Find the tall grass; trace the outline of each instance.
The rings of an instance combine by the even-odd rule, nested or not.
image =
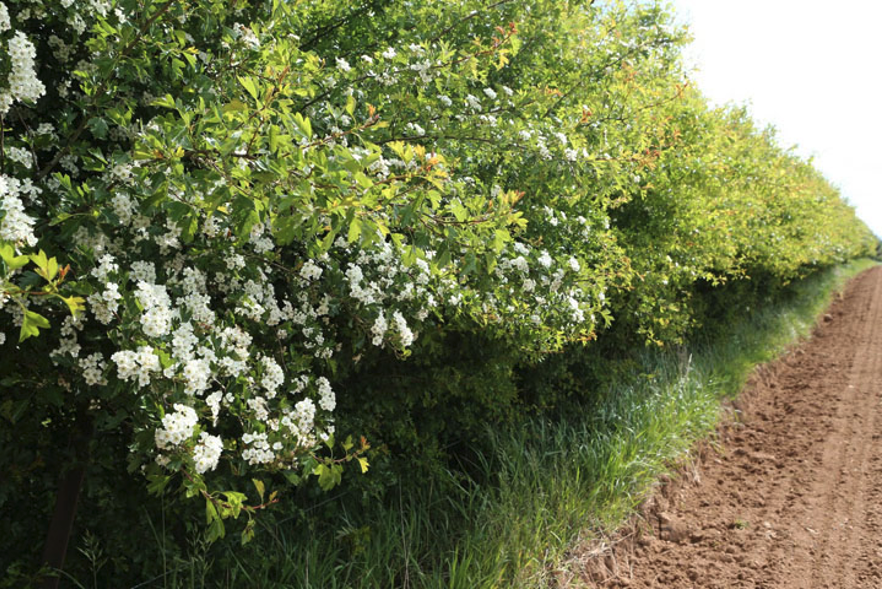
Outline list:
[[[537,418],[507,429],[486,428],[487,450],[467,457],[442,480],[427,480],[401,487],[393,501],[380,505],[339,498],[339,516],[334,526],[316,525],[305,518],[265,526],[255,543],[217,555],[212,567],[207,554],[179,563],[172,573],[143,586],[166,587],[438,588],[461,589],[559,586],[555,578],[568,567],[570,550],[620,526],[649,494],[659,477],[687,456],[696,441],[712,434],[721,414],[721,401],[736,395],[755,366],[778,356],[800,338],[809,334],[818,316],[848,279],[875,264],[870,261],[860,261],[819,273],[791,287],[785,297],[752,310],[745,309],[743,319],[716,336],[697,336],[691,345],[675,350],[641,351],[628,361],[628,367],[607,389],[593,396],[590,406],[553,421]]]

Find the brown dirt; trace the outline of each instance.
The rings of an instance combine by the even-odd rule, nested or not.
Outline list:
[[[852,281],[819,322],[812,338],[777,361],[756,370],[737,405],[739,420],[721,429],[719,451],[706,450],[691,474],[663,487],[646,505],[638,521],[604,552],[596,551],[592,562],[570,586],[648,588],[882,588],[882,338],[882,267],[871,269]]]

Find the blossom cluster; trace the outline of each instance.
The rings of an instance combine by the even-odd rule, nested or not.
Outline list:
[[[34,102],[44,95],[46,90],[44,85],[37,77],[35,67],[36,49],[34,45],[22,31],[15,31],[13,35],[7,42],[7,55],[11,62],[11,72],[7,82],[8,86],[0,89],[0,114],[6,114],[12,104],[16,101]],[[8,10],[5,4],[0,3],[0,32],[9,30],[11,26]]]

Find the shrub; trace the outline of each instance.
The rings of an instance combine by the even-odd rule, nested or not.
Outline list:
[[[159,493],[169,485],[205,500],[212,539],[223,534],[223,518],[255,513],[277,500],[281,481],[300,484],[316,475],[323,490],[338,484],[347,461],[368,468],[369,438],[442,454],[446,436],[466,439],[480,421],[515,415],[524,401],[521,372],[553,353],[597,339],[616,320],[623,341],[677,342],[695,322],[689,308],[704,286],[760,274],[784,283],[812,270],[873,251],[876,240],[811,165],[776,146],[772,132],[755,129],[743,109],[712,110],[689,84],[679,55],[686,35],[657,3],[451,0],[328,2],[60,0],[36,4],[9,0],[0,6],[0,41],[9,48],[0,65],[3,140],[0,146],[0,286],[4,429],[0,502],[84,455],[50,456],[69,439],[86,438],[94,461],[118,464],[121,449],[128,450],[128,470]],[[528,401],[537,408],[554,404],[555,393]]]

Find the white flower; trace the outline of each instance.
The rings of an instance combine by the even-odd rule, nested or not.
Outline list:
[[[409,347],[415,339],[413,333],[409,328],[406,321],[400,311],[393,311],[393,320],[396,330],[400,336],[402,347]]]
[[[198,422],[198,417],[195,411],[192,407],[181,404],[175,404],[173,407],[175,411],[171,413],[167,413],[162,419],[162,428],[158,428],[155,432],[155,442],[158,449],[167,449],[173,446],[178,445],[185,441],[191,437]]]
[[[119,306],[119,302],[122,298],[117,284],[109,282],[105,284],[105,290],[102,292],[96,292],[86,298],[97,321],[105,325],[109,324],[113,319],[116,312]]]
[[[179,326],[173,333],[172,342],[173,357],[183,363],[188,362],[193,356],[192,351],[199,341],[195,334],[191,323],[187,322]]]
[[[260,383],[267,392],[269,397],[273,398],[276,394],[277,389],[284,383],[284,373],[282,369],[274,359],[265,355],[261,360],[264,372]]]
[[[373,334],[372,343],[376,346],[382,346],[384,337],[388,327],[386,319],[381,312],[376,319],[371,329],[371,333]]]
[[[495,100],[497,97],[497,93],[491,88],[488,87],[483,90],[484,94],[490,98],[491,100]]]
[[[31,152],[26,149],[17,147],[7,147],[6,152],[10,160],[16,162],[29,169],[33,166],[33,156]]]
[[[170,333],[172,319],[171,302],[165,286],[152,284],[142,280],[139,283],[135,294],[144,310],[140,320],[144,334],[150,337],[162,337]]]
[[[425,129],[416,123],[410,122],[405,127],[405,131],[409,132],[418,137],[425,136],[426,132]]]
[[[328,380],[324,377],[320,377],[316,379],[316,383],[320,397],[319,401],[319,405],[323,410],[331,412],[336,408],[336,398]]]
[[[227,268],[231,270],[241,269],[245,268],[246,263],[244,257],[240,254],[232,254],[227,257],[226,262]]]
[[[185,393],[191,395],[205,391],[208,387],[208,382],[211,375],[210,364],[208,360],[203,359],[192,359],[186,362],[184,367],[183,374],[185,381]]]
[[[107,385],[107,380],[103,377],[103,372],[106,366],[104,359],[101,353],[97,352],[79,360],[80,367],[83,371],[83,377],[87,385],[91,386],[100,385]]]
[[[220,413],[220,405],[223,397],[223,393],[217,391],[206,396],[205,401],[206,405],[212,413],[213,425],[217,425],[218,418]]]
[[[267,435],[264,431],[259,433],[244,433],[241,440],[249,447],[242,451],[242,458],[247,461],[252,465],[270,463],[275,460],[275,455],[271,449],[267,441]]]
[[[352,69],[350,65],[345,59],[339,58],[336,59],[337,68],[344,72],[348,72]]]
[[[0,2],[0,33],[4,32],[11,29],[11,22],[9,14],[7,7],[4,3]]]
[[[135,212],[135,207],[130,197],[126,194],[118,191],[111,200],[111,205],[115,214],[116,214],[122,225],[129,225]]]
[[[307,431],[313,428],[316,409],[312,399],[305,399],[295,404],[295,413],[301,431]]]
[[[130,280],[137,282],[143,281],[149,283],[154,283],[156,280],[156,272],[154,263],[146,261],[136,261],[131,264],[129,275]]]
[[[36,219],[24,213],[24,205],[20,197],[22,184],[19,180],[0,174],[0,209],[5,213],[0,222],[0,241],[9,241],[17,244],[36,245],[37,239],[33,232],[33,227]]]
[[[9,76],[9,90],[13,98],[24,101],[35,101],[45,94],[45,85],[36,77],[35,66],[36,49],[22,31],[16,31],[8,43],[8,54],[11,60],[11,72]],[[8,107],[1,112],[6,113]]]
[[[253,49],[258,49],[260,46],[260,41],[253,31],[253,30],[239,23],[235,23],[233,26],[234,31],[238,34],[238,38],[247,45]]]
[[[529,270],[529,265],[527,261],[523,256],[520,256],[511,261],[511,266],[522,273],[526,274]]]
[[[543,250],[538,260],[539,264],[548,269],[552,264],[553,260],[552,259],[547,251]]]
[[[390,47],[388,49],[381,54],[383,58],[388,59],[390,60],[394,58],[397,54],[394,48]]]
[[[223,442],[221,438],[202,431],[198,444],[194,447],[193,456],[196,472],[203,474],[216,468],[223,449]]]
[[[299,273],[302,278],[309,281],[313,281],[317,280],[321,277],[323,270],[320,266],[316,265],[312,260],[307,260],[301,268]]]
[[[432,65],[430,61],[426,60],[425,61],[416,63],[410,65],[410,70],[417,72],[421,80],[424,84],[428,84],[432,80],[431,73],[431,69]]]
[[[137,351],[122,351],[114,353],[111,357],[112,361],[117,364],[118,377],[122,380],[128,381],[137,379],[139,387],[144,387],[150,383],[151,373],[159,372],[161,368],[160,366],[159,357],[155,355],[154,350],[148,346],[140,346]]]

